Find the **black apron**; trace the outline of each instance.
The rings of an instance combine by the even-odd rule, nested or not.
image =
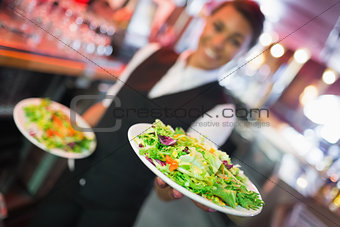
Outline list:
[[[79,186],[78,196],[99,206],[124,213],[129,212],[134,220],[144,200],[147,196],[152,186],[152,182],[155,176],[139,159],[134,152],[131,147],[127,137],[127,132],[130,126],[137,123],[152,123],[157,118],[174,127],[182,127],[185,131],[199,117],[209,110],[218,105],[226,102],[223,88],[217,82],[213,82],[188,90],[151,99],[146,96],[151,89],[166,73],[171,66],[176,62],[178,55],[174,51],[166,49],[160,49],[154,53],[133,71],[126,83],[120,90],[117,95],[121,102],[121,107],[115,107],[114,101],[110,106],[101,120],[96,127],[101,128],[107,127],[113,125],[116,120],[117,108],[125,112],[121,127],[118,131],[112,132],[102,132],[96,133],[97,139],[97,148],[93,155],[86,159],[77,162],[76,167],[82,170],[87,169],[76,181],[82,178],[87,182],[84,186]],[[175,117],[170,114],[175,112]]]

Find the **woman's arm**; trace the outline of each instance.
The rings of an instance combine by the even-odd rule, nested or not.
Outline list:
[[[155,51],[160,48],[160,44],[153,43],[139,50],[133,57],[127,66],[122,74],[116,82],[109,90],[106,95],[114,97],[125,83],[133,70]],[[113,99],[111,98],[107,98],[97,103],[92,106],[82,115],[85,121],[93,128],[100,120],[103,116],[106,110],[110,105]]]
[[[100,120],[104,114],[107,108],[107,107],[104,106],[102,102],[98,102],[90,107],[82,116],[85,121],[92,127],[94,127]]]

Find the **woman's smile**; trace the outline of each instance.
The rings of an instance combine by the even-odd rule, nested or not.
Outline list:
[[[205,47],[204,52],[206,56],[207,57],[212,60],[218,60],[218,56],[217,53],[210,48],[206,48]]]

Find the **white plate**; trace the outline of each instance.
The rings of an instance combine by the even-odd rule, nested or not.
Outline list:
[[[13,114],[14,119],[15,123],[22,134],[31,142],[37,146],[41,149],[45,151],[60,157],[71,159],[81,159],[86,157],[92,154],[96,147],[96,138],[92,128],[90,132],[83,132],[89,138],[93,138],[93,141],[91,142],[89,150],[87,150],[81,153],[76,153],[65,151],[61,149],[49,149],[43,144],[38,141],[32,136],[29,133],[29,124],[25,116],[24,107],[33,104],[38,106],[41,102],[42,98],[29,98],[21,101],[15,106]],[[76,118],[77,126],[83,128],[90,129],[90,127],[79,115],[75,113],[67,107],[63,105],[53,101],[51,101],[51,108],[55,110],[61,110],[65,114],[70,117],[71,112],[76,114]]]
[[[135,142],[134,138],[143,133],[153,125],[145,123],[140,123],[134,125],[129,128],[128,133],[128,138],[132,147],[137,155],[141,160],[150,170],[164,181],[169,185],[191,199],[196,201],[206,206],[214,209],[221,212],[228,214],[239,216],[254,216],[260,213],[262,209],[262,207],[256,210],[248,210],[239,206],[234,209],[234,208],[227,206],[222,207],[186,189],[175,182],[166,176],[160,171],[150,162],[143,156],[139,154],[139,145]],[[248,190],[251,190],[255,192],[259,193],[256,187],[249,181],[247,186]],[[260,200],[262,195],[259,194]]]

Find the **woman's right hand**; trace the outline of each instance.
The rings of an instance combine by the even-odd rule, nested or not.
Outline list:
[[[182,198],[183,196],[180,192],[175,189],[174,189],[171,187],[158,177],[156,177],[155,182],[155,188],[158,196],[161,200],[165,201],[169,201]]]
[[[171,187],[158,177],[155,178],[155,183],[154,183],[157,194],[160,199],[164,201],[169,201],[179,199],[183,197],[183,194],[176,190]],[[205,206],[193,200],[192,200],[195,205],[201,209],[207,212],[215,212],[215,210],[211,208]]]

